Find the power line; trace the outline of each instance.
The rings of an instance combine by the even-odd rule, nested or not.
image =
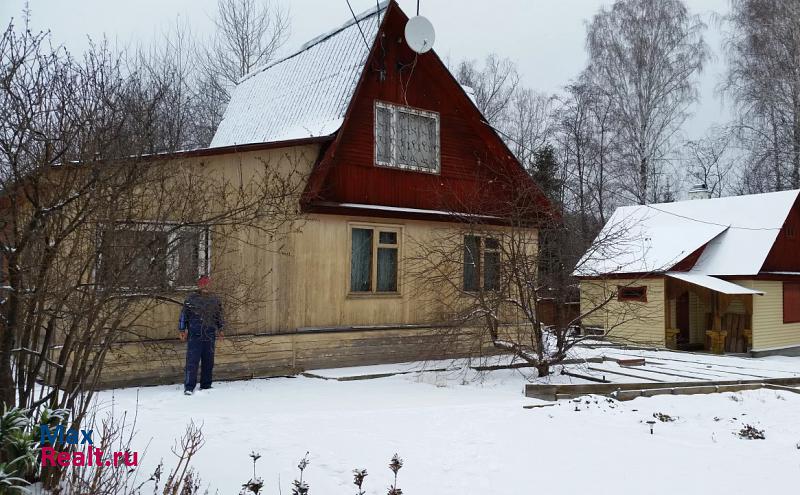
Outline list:
[[[769,228],[747,227],[725,224],[708,221],[692,217],[661,209],[649,204],[639,206],[645,206],[651,209],[688,220],[700,223],[723,227],[730,229],[750,231],[779,231],[783,229],[781,227],[775,228]],[[501,130],[493,126],[488,121],[483,120],[484,124],[485,124],[499,134],[515,144],[533,154],[535,154],[537,150],[534,150],[517,141],[517,140]]]
[[[362,38],[364,42],[368,52],[370,51],[370,46],[367,40],[364,32],[361,27],[358,19],[350,3],[350,0],[346,0],[346,2],[353,18],[358,29],[361,34]],[[379,6],[377,12],[380,12]]]
[[[661,209],[649,204],[641,205],[660,212],[688,220],[700,223],[717,226],[724,227],[731,229],[751,231],[780,231],[782,228],[768,228],[746,227],[724,224],[703,220]]]

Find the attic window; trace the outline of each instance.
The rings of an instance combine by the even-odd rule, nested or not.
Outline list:
[[[440,138],[439,130],[440,126],[438,113],[376,101],[375,106],[375,162],[378,166],[398,168],[436,174],[440,172],[440,154],[439,150]]]
[[[618,286],[617,296],[619,301],[636,302],[647,302],[647,286],[641,286],[633,287],[629,286]]]

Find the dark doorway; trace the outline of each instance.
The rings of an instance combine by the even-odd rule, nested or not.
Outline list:
[[[677,298],[676,313],[677,327],[680,332],[677,337],[677,343],[679,347],[690,345],[690,317],[689,292],[685,292]]]

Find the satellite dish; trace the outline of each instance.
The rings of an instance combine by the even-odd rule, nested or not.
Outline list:
[[[417,16],[410,19],[405,26],[405,38],[408,45],[413,51],[420,54],[428,52],[432,47],[435,40],[435,32],[432,23],[426,18],[422,16]]]

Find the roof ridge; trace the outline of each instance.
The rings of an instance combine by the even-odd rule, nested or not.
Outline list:
[[[260,67],[256,67],[237,81],[237,85],[249,79],[254,76],[271,68],[302,53],[315,46],[338,34],[342,31],[361,21],[365,20],[386,10],[391,0],[383,0],[375,6],[363,11],[336,28],[319,35],[301,45],[300,48],[290,54],[279,59],[268,63]]]

